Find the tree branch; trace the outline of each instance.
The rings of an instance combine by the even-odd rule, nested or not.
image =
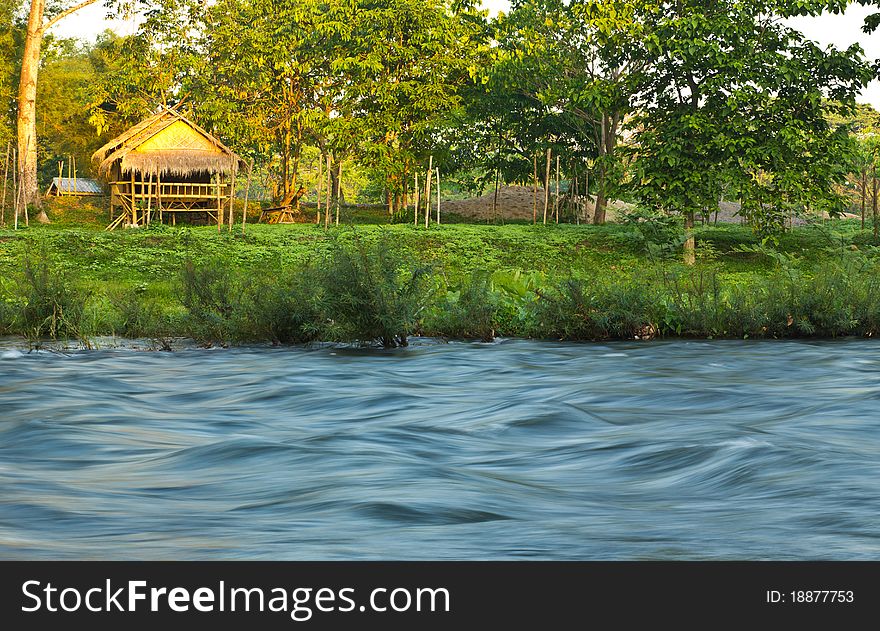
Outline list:
[[[71,14],[83,8],[96,2],[98,0],[83,0],[82,2],[70,8],[63,11],[59,14],[49,20],[41,29],[44,33],[62,19]]]

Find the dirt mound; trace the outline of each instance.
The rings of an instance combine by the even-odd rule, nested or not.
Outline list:
[[[538,188],[536,204],[532,187],[513,185],[499,187],[497,202],[497,207],[493,212],[494,189],[480,196],[471,199],[442,201],[441,208],[444,213],[451,213],[470,218],[489,220],[496,219],[507,219],[532,220],[534,211],[539,222],[543,221],[543,209],[544,191],[543,187]],[[580,221],[585,222],[591,221],[594,211],[595,197],[580,199]],[[627,203],[614,201],[608,204],[606,219],[613,222],[620,211],[629,207]],[[548,211],[548,221],[552,213],[554,198],[552,191]]]

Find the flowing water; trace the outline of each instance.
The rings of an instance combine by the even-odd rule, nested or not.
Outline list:
[[[0,558],[322,559],[880,559],[880,344],[863,340],[828,342],[681,342],[580,344],[504,341],[494,344],[416,342],[399,351],[318,348],[187,350],[168,353],[115,350],[31,354],[0,348]]]

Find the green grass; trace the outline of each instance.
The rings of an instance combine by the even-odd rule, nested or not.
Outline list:
[[[215,317],[214,333],[196,330],[182,295],[182,272],[186,268],[228,272],[227,285],[249,296],[277,285],[285,288],[267,309],[276,314],[260,330],[289,332],[266,336],[280,342],[330,334],[356,340],[358,331],[313,322],[314,318],[336,319],[317,303],[303,318],[309,333],[288,331],[290,323],[276,321],[291,303],[293,286],[301,297],[311,282],[295,276],[305,268],[316,270],[325,293],[346,292],[364,302],[371,292],[394,297],[395,287],[377,285],[361,295],[356,279],[331,279],[321,270],[338,268],[340,249],[394,250],[403,275],[420,266],[430,270],[432,285],[407,332],[483,337],[493,334],[586,338],[680,335],[714,336],[803,335],[872,334],[874,321],[880,319],[867,295],[874,289],[849,284],[848,277],[873,274],[879,257],[870,232],[861,230],[858,221],[830,221],[784,233],[774,248],[763,247],[748,226],[697,227],[698,263],[691,269],[678,264],[676,252],[659,261],[633,233],[632,225],[555,225],[450,223],[425,229],[405,223],[389,224],[382,207],[351,209],[359,223],[326,229],[312,224],[270,225],[251,223],[243,236],[240,225],[218,234],[216,226],[163,226],[106,232],[106,210],[64,199],[53,201],[51,225],[18,230],[0,229],[0,332],[24,333],[22,315],[30,299],[22,277],[25,261],[43,257],[54,278],[87,296],[77,326],[62,330],[79,334],[113,333],[134,336],[189,335],[233,341],[260,337],[254,330],[239,334],[225,313]],[[802,301],[797,292],[822,293],[824,301]],[[787,283],[788,297],[772,292],[773,284]],[[789,314],[804,325],[788,325]],[[260,314],[251,313],[245,319],[258,320]],[[778,310],[769,301],[785,303]],[[42,331],[31,322],[29,330]]]

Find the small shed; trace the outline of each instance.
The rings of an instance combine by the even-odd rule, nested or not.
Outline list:
[[[238,156],[211,134],[173,109],[163,107],[159,112],[134,126],[96,151],[92,157],[98,175],[108,183],[110,189],[111,223],[108,227],[146,225],[154,221],[176,221],[178,213],[188,213],[221,224],[235,197],[234,184],[237,172],[246,166]]]
[[[105,194],[99,182],[93,179],[74,177],[54,177],[46,192],[46,195],[53,196],[100,196]]]

